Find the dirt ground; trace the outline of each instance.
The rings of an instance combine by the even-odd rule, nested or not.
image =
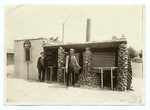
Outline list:
[[[135,91],[121,91],[123,92],[109,90],[107,89],[102,89],[98,88],[96,89],[80,88],[76,88],[72,87],[66,88],[66,87],[56,83],[39,83],[35,81],[24,80],[22,79],[18,79],[11,77],[13,73],[12,70],[8,70],[7,73],[9,77],[6,78],[6,86],[5,90],[6,90],[5,94],[6,104],[25,105],[23,104],[31,105],[35,105],[39,104],[39,105],[43,104],[54,105],[140,105],[144,103],[144,99],[143,101],[142,99],[144,92],[142,80],[142,64],[140,63],[132,63],[133,71],[133,81],[132,86],[134,90]],[[8,67],[9,69],[12,67]]]

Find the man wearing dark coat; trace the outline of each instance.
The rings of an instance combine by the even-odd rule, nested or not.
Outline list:
[[[38,70],[38,78],[39,82],[44,81],[45,73],[46,64],[46,60],[44,52],[39,53],[41,54],[41,57],[38,58],[37,66]]]

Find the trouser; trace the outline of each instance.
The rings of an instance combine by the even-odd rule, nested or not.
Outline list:
[[[69,84],[69,78],[71,81],[70,82],[72,83],[70,84],[74,86],[75,84],[75,73],[73,67],[68,67],[67,80],[67,88]]]
[[[38,71],[38,77],[39,81],[44,81],[45,73],[45,68],[39,68]]]

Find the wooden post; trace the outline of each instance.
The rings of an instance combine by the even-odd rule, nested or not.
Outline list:
[[[111,66],[111,88],[113,91],[113,68]]]
[[[27,61],[26,65],[27,63],[27,79],[29,79],[29,62]]]
[[[52,77],[53,72],[52,68],[54,67],[50,67],[50,80],[52,83]]]
[[[64,69],[64,85],[65,83],[65,67]]]
[[[48,75],[47,69],[49,68],[46,68],[45,71],[45,78],[43,78],[47,81],[48,81],[48,77],[47,73]]]
[[[103,88],[103,69],[101,68],[100,67],[101,71],[101,88]]]

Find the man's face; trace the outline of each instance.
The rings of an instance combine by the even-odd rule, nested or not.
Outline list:
[[[91,49],[88,47],[86,47],[86,51],[89,51]]]
[[[70,54],[73,54],[75,52],[72,50],[70,50]]]
[[[41,56],[44,57],[44,53],[42,53]]]

